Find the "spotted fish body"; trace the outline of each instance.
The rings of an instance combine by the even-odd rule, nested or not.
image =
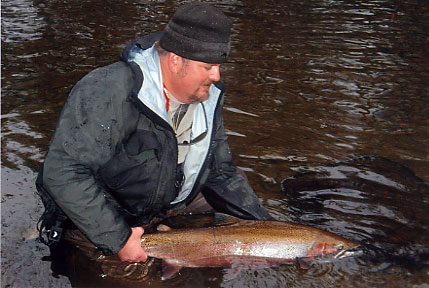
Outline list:
[[[266,267],[278,264],[293,262],[297,259],[312,260],[316,257],[334,257],[341,254],[348,249],[357,247],[358,244],[331,233],[315,228],[294,223],[275,221],[263,221],[241,220],[236,219],[232,224],[201,228],[170,230],[172,231],[142,235],[142,245],[148,256],[164,260],[164,278],[169,278],[183,267],[227,267],[236,269]]]

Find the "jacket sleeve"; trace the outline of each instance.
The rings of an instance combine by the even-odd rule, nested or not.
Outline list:
[[[227,136],[224,130],[222,111],[222,106],[218,106],[216,114],[216,123],[214,138],[213,156],[210,168],[210,173],[203,189],[203,194],[207,201],[216,211],[226,213],[244,219],[273,219],[261,204],[257,196],[249,184],[245,176],[237,168],[233,161],[231,152],[227,140]]]
[[[93,243],[106,254],[113,254],[118,252],[125,244],[131,234],[131,230],[123,218],[116,210],[112,201],[106,196],[108,192],[98,183],[96,175],[99,167],[110,159],[126,133],[128,133],[125,118],[129,121],[134,121],[132,115],[122,115],[129,114],[130,109],[126,109],[126,97],[131,89],[132,83],[132,73],[125,63],[118,62],[114,64],[94,70],[79,81],[72,90],[62,111],[44,164],[43,184],[45,188],[57,204],[70,219],[87,237]]]

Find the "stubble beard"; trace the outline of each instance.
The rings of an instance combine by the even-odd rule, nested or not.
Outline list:
[[[189,99],[189,104],[197,103],[205,101],[209,98],[209,89],[212,83],[212,81],[202,83],[190,96]],[[187,74],[188,72],[187,67],[188,69],[189,60],[185,59],[183,59],[183,65],[180,70],[179,73],[179,77],[184,78]],[[207,90],[206,91],[206,87],[208,86]]]
[[[207,86],[210,87],[212,83],[213,82],[209,82],[207,83],[203,83],[189,98],[192,104],[193,103],[197,103],[206,101],[209,97],[210,96],[209,91],[209,87],[207,90],[206,88]]]

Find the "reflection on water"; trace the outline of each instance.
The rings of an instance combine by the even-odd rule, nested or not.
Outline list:
[[[365,186],[368,177],[374,180],[375,172],[387,191],[402,191],[399,186],[390,187],[386,178],[402,184],[385,171],[378,171],[372,166],[363,174],[357,170],[330,169],[331,173],[346,173],[347,180],[351,174],[360,175],[352,185],[361,185],[361,190],[344,186],[336,192],[322,190],[323,181],[315,181],[320,187],[315,194],[298,193],[295,200],[286,198],[279,188],[282,180],[306,169],[366,155],[378,155],[411,168],[424,182],[429,183],[429,122],[427,78],[429,8],[425,1],[332,1],[322,0],[300,1],[243,1],[216,2],[233,21],[231,58],[221,72],[227,87],[224,115],[227,131],[236,162],[247,174],[251,183],[273,215],[278,219],[304,221],[341,233],[348,233],[364,240],[388,231],[374,224],[373,219],[360,219],[360,206],[351,205],[371,196],[374,187]],[[85,1],[2,0],[2,106],[2,267],[2,279],[4,284],[28,282],[40,286],[62,286],[65,279],[30,275],[50,275],[46,263],[38,264],[47,250],[32,240],[22,241],[22,235],[33,235],[31,231],[21,231],[23,226],[30,230],[41,211],[40,203],[33,196],[33,185],[35,172],[47,149],[57,118],[68,92],[77,80],[94,68],[117,61],[120,50],[126,42],[141,34],[160,30],[178,5],[186,1]],[[400,287],[427,282],[427,269],[404,270],[394,265],[387,274],[354,261],[339,265],[320,265],[305,272],[294,266],[242,272],[233,284],[221,281],[221,273],[214,274],[211,280],[202,271],[192,276],[210,285],[228,287],[234,285],[269,287],[275,282],[279,286],[317,286],[326,287],[341,283],[345,286],[361,286],[365,283]],[[389,225],[402,225],[403,219],[414,217],[424,224],[424,211],[414,208],[413,203],[419,203],[417,188],[409,180],[406,185],[410,207],[395,206],[388,194],[378,195],[368,215],[384,215],[383,221]],[[428,228],[407,222],[405,231]],[[315,219],[322,208],[333,213],[324,214],[323,223]],[[399,175],[402,167],[384,163]],[[391,243],[392,238],[385,238],[377,248]],[[366,227],[357,234],[350,233],[357,227]],[[388,259],[371,267],[390,263]],[[18,259],[13,252],[17,250],[21,250]],[[24,274],[17,282],[16,273]]]
[[[282,190],[286,193],[290,215],[293,221],[311,223],[319,225],[325,229],[335,229],[342,228],[340,232],[360,242],[373,243],[378,240],[378,249],[386,249],[387,242],[407,245],[414,243],[429,245],[429,237],[423,232],[429,228],[429,222],[424,215],[429,207],[429,187],[408,168],[384,158],[374,157],[363,157],[356,160],[323,166],[306,167],[305,171],[282,181]],[[340,225],[332,222],[341,222],[347,226]]]
[[[304,223],[340,234],[361,243],[365,250],[365,256],[354,260],[360,265],[360,269],[376,272],[404,274],[410,271],[417,272],[428,271],[422,267],[427,267],[429,263],[429,221],[425,214],[429,207],[429,187],[408,168],[384,158],[376,157],[364,157],[351,161],[322,166],[308,167],[303,172],[282,181],[282,189],[286,194],[283,202],[289,211],[289,216],[292,221]],[[361,279],[365,286],[373,286],[377,278],[369,278]],[[401,285],[406,286],[411,284],[404,281]]]

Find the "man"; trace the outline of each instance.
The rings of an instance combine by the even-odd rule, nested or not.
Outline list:
[[[155,219],[208,203],[214,210],[249,219],[269,219],[270,215],[264,209],[242,174],[238,172],[232,160],[223,126],[222,109],[224,88],[220,80],[219,64],[226,62],[230,45],[230,21],[221,11],[212,6],[202,3],[190,3],[180,7],[170,20],[164,31],[148,35],[133,41],[123,51],[120,62],[94,70],[79,81],[72,90],[60,116],[48,153],[36,184],[46,209],[41,219],[41,227],[50,231],[49,240],[56,241],[64,227],[62,219],[66,219],[76,227],[100,250],[106,255],[117,254],[121,261],[144,262],[147,257],[140,244],[140,238],[144,231],[141,226]]]

